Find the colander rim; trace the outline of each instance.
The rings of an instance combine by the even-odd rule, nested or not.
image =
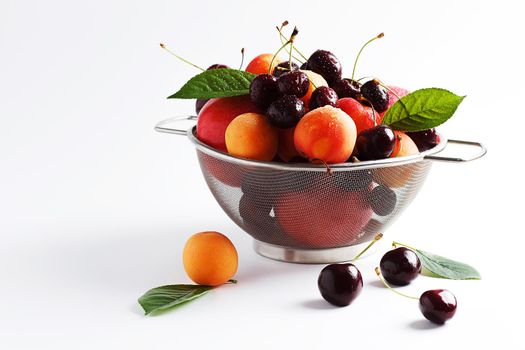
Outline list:
[[[327,170],[326,166],[321,164],[303,163],[279,163],[271,161],[259,161],[236,157],[213,148],[205,144],[198,139],[196,135],[196,125],[186,131],[186,135],[198,150],[214,158],[238,165],[248,166],[274,170],[289,171],[311,171],[322,172]],[[446,146],[448,140],[442,135],[438,133],[440,141],[439,144],[432,148],[414,155],[377,160],[331,164],[329,166],[332,171],[351,171],[365,169],[371,169],[391,167],[405,165],[427,160],[425,156],[433,155],[442,151]]]

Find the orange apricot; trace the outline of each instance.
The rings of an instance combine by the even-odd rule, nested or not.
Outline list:
[[[265,74],[272,73],[275,66],[281,62],[280,58],[278,57],[275,58],[271,71],[270,70],[270,65],[275,54],[268,53],[264,53],[266,54],[261,54],[255,57],[247,66],[245,70],[248,72],[255,74]]]
[[[278,131],[269,123],[264,115],[256,113],[244,113],[233,119],[226,129],[225,138],[228,153],[234,156],[256,160],[269,161],[273,159],[277,152],[278,146]]]
[[[215,231],[207,231],[194,234],[188,239],[183,250],[183,264],[186,272],[192,281],[202,285],[217,286],[225,283],[233,277],[237,271],[238,265],[238,254],[232,242],[224,235]]]
[[[320,75],[319,74],[309,70],[302,70],[308,77],[310,84],[309,88],[307,92],[301,99],[304,103],[305,107],[308,108],[310,99],[313,92],[317,87],[324,86],[328,86],[328,84],[324,78]]]
[[[317,159],[329,163],[341,163],[347,161],[351,154],[354,148],[356,140],[356,127],[354,121],[344,112],[340,109],[328,105],[309,112],[300,120],[295,129],[294,136],[294,143],[297,150],[302,156],[311,160]]]

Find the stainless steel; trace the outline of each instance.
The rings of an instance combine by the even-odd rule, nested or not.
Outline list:
[[[457,140],[449,139],[448,142],[450,144],[457,144],[478,147],[476,148],[480,148],[478,153],[468,158],[452,157],[446,157],[435,155],[429,155],[425,156],[426,159],[438,161],[453,162],[469,162],[480,158],[487,153],[487,149],[482,143],[470,141]]]
[[[480,147],[481,152],[472,159],[441,157],[436,155],[446,147],[448,141],[441,135],[440,144],[432,149],[412,156],[353,163],[330,164],[331,175],[323,165],[309,164],[293,164],[255,161],[233,157],[209,147],[197,140],[195,127],[184,131],[169,124],[196,119],[192,116],[163,121],[154,128],[158,131],[186,135],[194,143],[202,172],[209,188],[223,210],[233,221],[256,240],[254,247],[259,254],[278,260],[306,263],[324,263],[349,260],[354,257],[362,244],[371,241],[378,232],[384,232],[412,201],[423,184],[434,160],[464,162],[481,157],[487,150],[479,143],[455,140],[451,142]],[[378,186],[395,195],[389,197],[379,191],[371,191]],[[386,215],[377,215],[388,211],[392,210]]]
[[[295,263],[324,264],[348,261],[358,255],[361,251],[365,249],[368,244],[367,242],[349,246],[335,248],[319,249],[308,249],[292,248],[280,246],[262,242],[254,239],[253,245],[255,252],[262,256],[275,260]],[[379,247],[379,243],[377,243],[361,257],[365,257],[371,255],[377,251]]]
[[[195,121],[197,120],[197,116],[184,116],[182,117],[178,117],[166,119],[158,123],[157,124],[154,129],[159,132],[180,135],[186,135],[188,131],[188,129],[169,128],[167,125],[173,124],[178,122],[187,121]]]

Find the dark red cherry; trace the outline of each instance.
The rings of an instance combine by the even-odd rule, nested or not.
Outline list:
[[[380,113],[386,111],[388,108],[389,98],[388,91],[384,87],[380,85],[378,81],[374,79],[368,81],[361,86],[361,94],[366,100],[370,102],[376,111]]]
[[[296,71],[288,72],[281,75],[279,77],[277,80],[277,86],[280,94],[285,95],[293,95],[297,97],[303,97],[308,91],[310,84],[308,77],[304,72],[297,70]]]
[[[195,108],[197,116],[200,112],[200,111],[205,104],[208,100],[209,99],[197,99],[196,102]],[[226,65],[222,64],[213,64],[207,68],[207,70],[211,70],[223,68],[230,68]]]
[[[363,282],[361,274],[357,267],[349,263],[343,264],[332,264],[325,267],[321,272],[318,279],[318,287],[324,299],[330,303],[337,306],[348,306],[360,293],[363,286]]]
[[[311,96],[309,103],[309,109],[311,110],[328,105],[336,107],[338,99],[336,92],[331,88],[325,86],[321,86],[314,90]]]
[[[332,178],[336,186],[340,188],[345,191],[350,192],[361,190],[369,188],[372,183],[372,172],[366,168],[365,170],[343,171],[337,171],[332,174]]]
[[[454,316],[457,308],[457,301],[454,295],[450,291],[441,289],[435,290],[428,290],[421,295],[419,299],[419,307],[425,318],[434,323],[439,324],[443,324]]]
[[[280,96],[280,94],[277,85],[277,81],[275,77],[271,75],[267,74],[260,74],[255,77],[252,81],[250,85],[250,99],[255,105],[264,110],[274,101]]]
[[[439,136],[434,128],[415,132],[408,132],[406,133],[414,142],[417,146],[419,151],[422,152],[430,149],[438,145],[440,141],[440,137]]]
[[[400,247],[389,251],[383,256],[380,262],[380,269],[385,280],[394,285],[402,286],[407,285],[418,276],[421,270],[421,263],[416,253],[408,248]]]
[[[319,74],[330,84],[336,81],[341,79],[342,73],[342,67],[340,62],[334,54],[329,51],[323,50],[317,50],[310,56],[306,63],[306,69],[313,71]]]
[[[272,103],[267,110],[266,114],[270,123],[275,126],[279,128],[290,128],[295,126],[304,115],[305,111],[304,102],[298,98],[294,96],[290,95],[285,95]]]
[[[385,216],[391,214],[395,208],[397,201],[397,195],[393,190],[386,186],[382,185],[378,185],[369,192],[366,197],[368,203],[371,207],[374,212],[379,216]]]
[[[337,94],[339,98],[351,97],[352,98],[357,99],[360,95],[361,84],[353,79],[344,78],[334,82],[331,86]]]
[[[292,64],[290,68],[290,63],[289,61],[285,61],[280,63],[274,68],[273,75],[277,78],[282,75],[289,72],[298,70],[300,68],[299,67],[296,63],[292,62]]]
[[[394,150],[396,139],[394,132],[390,127],[384,125],[380,125],[361,131],[356,140],[356,145],[360,160],[375,160],[388,158]]]

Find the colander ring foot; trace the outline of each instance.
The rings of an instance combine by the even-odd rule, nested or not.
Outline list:
[[[256,240],[254,239],[253,245],[255,252],[264,257],[285,262],[307,264],[324,264],[350,261],[362,251],[370,242],[367,242],[355,245],[334,248],[314,249],[306,249],[287,247],[275,245]],[[361,258],[374,254],[378,249],[381,242],[378,242],[368,250]]]

